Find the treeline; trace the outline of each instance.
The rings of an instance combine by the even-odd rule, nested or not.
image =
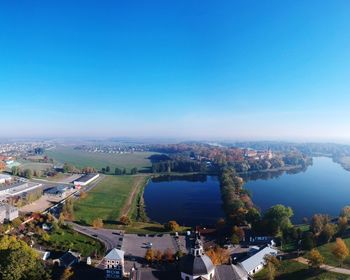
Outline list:
[[[167,160],[169,161],[164,161],[156,162],[152,163],[152,171],[153,173],[174,172],[207,172],[207,167],[206,163],[192,160]]]

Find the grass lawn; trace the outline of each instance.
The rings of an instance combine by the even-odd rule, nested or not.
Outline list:
[[[348,276],[340,274],[328,272],[321,270],[314,271],[308,268],[308,266],[294,261],[282,261],[277,273],[275,280],[294,280],[298,279],[309,280],[337,280],[348,279]],[[254,280],[262,280],[267,279],[267,270],[263,269],[262,271],[257,274],[254,278]]]
[[[33,162],[24,160],[20,160],[18,161],[22,164],[19,166],[21,170],[29,169],[37,171],[46,171],[47,169],[51,169],[53,166],[53,164],[49,163],[43,163]]]
[[[325,259],[325,263],[329,265],[335,266],[339,266],[339,263],[332,253],[332,247],[334,246],[335,242],[330,242],[332,243],[325,244],[317,248],[322,255]],[[346,258],[342,266],[342,267],[350,269],[350,256]],[[350,248],[350,238],[345,238],[347,239],[343,239],[349,248]]]
[[[120,228],[125,230],[127,232],[125,233],[144,234],[161,233],[165,233],[164,226],[160,224],[156,223],[155,223],[134,222],[132,224],[128,226],[123,228],[121,226]],[[180,232],[184,232],[191,229],[189,228],[191,227],[180,227],[179,233]]]
[[[133,207],[133,200],[136,199],[138,193],[142,188],[146,182],[148,176],[132,176],[127,175],[123,176],[107,176],[94,188],[89,192],[86,198],[78,200],[74,205],[75,213],[75,220],[80,223],[90,225],[94,219],[99,218],[103,219],[106,227],[115,227],[118,223],[119,217],[124,214],[129,214]]]
[[[75,150],[71,147],[64,147],[60,146],[55,149],[46,151],[47,156],[61,163],[69,163],[74,165],[79,168],[82,168],[88,166],[93,167],[99,170],[104,167],[110,166],[112,173],[115,168],[126,168],[128,172],[129,170],[135,167],[141,170],[149,170],[151,166],[151,162],[148,158],[152,155],[157,153],[151,152],[137,152],[130,154],[117,154],[97,153],[83,152],[85,151]]]
[[[66,250],[70,249],[74,251],[80,252],[84,256],[90,256],[95,253],[101,256],[103,255],[105,250],[103,245],[100,242],[82,234],[80,234],[70,229],[66,229],[64,230],[60,230],[56,231],[50,235],[49,243],[55,248],[62,250]]]

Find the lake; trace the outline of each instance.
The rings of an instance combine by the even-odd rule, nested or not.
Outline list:
[[[340,165],[325,157],[318,157],[313,159],[313,165],[304,170],[296,170],[287,172],[260,172],[244,178],[246,182],[243,187],[251,191],[253,203],[263,211],[276,204],[281,204],[292,207],[294,212],[293,223],[301,223],[304,216],[310,218],[313,214],[322,213],[337,216],[342,208],[346,205],[350,205],[350,172],[343,169]],[[219,182],[216,176],[191,176],[163,177],[152,180],[145,189],[144,196],[147,214],[152,220],[163,223],[173,219],[182,225],[206,225],[215,224],[218,219],[225,216],[223,210]]]
[[[160,223],[164,223],[170,220],[175,220],[181,225],[187,225],[191,226],[200,225],[208,225],[215,224],[218,219],[225,216],[222,207],[221,193],[218,178],[214,176],[197,176],[163,176],[158,178],[154,178],[145,188],[144,197],[147,215],[152,220]]]
[[[268,179],[260,179],[248,181],[244,187],[251,191],[253,202],[263,211],[272,206],[277,204],[281,204],[292,207],[294,212],[293,223],[300,223],[304,217],[310,218],[313,214],[320,213],[328,214],[332,216],[338,216],[341,209],[346,205],[350,205],[350,172],[345,170],[338,164],[333,162],[332,159],[324,157],[317,157],[313,159],[313,165],[308,167],[305,171],[295,174],[289,174],[283,173],[276,177],[272,176]]]

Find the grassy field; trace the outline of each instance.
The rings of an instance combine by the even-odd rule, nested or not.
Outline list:
[[[339,263],[332,253],[332,247],[334,246],[335,242],[330,243],[326,244],[325,244],[317,248],[322,255],[325,259],[325,263],[329,265],[335,266],[339,266]],[[343,267],[349,269],[350,269],[350,256],[346,258],[342,266]],[[350,247],[350,238],[349,238],[344,239],[344,240],[348,247],[349,249]]]
[[[92,153],[76,150],[70,147],[58,147],[55,149],[46,151],[47,156],[61,163],[70,163],[74,165],[79,168],[88,166],[93,167],[99,170],[103,167],[110,166],[112,173],[115,168],[126,168],[128,172],[131,169],[135,167],[141,170],[148,170],[151,166],[151,161],[147,158],[156,153],[150,152],[137,152],[130,154],[116,154],[96,153]]]
[[[104,246],[98,241],[82,234],[80,234],[72,230],[60,230],[50,235],[50,241],[51,246],[55,247],[61,250],[66,250],[70,249],[74,251],[80,252],[84,256],[90,256],[96,252],[98,255],[102,256],[104,252]]]
[[[22,164],[19,166],[21,170],[29,169],[37,171],[44,171],[53,167],[53,164],[49,163],[45,163],[33,162],[24,160],[20,160],[18,161]]]
[[[294,280],[298,279],[309,280],[338,280],[349,279],[347,275],[340,274],[328,272],[321,270],[312,270],[307,267],[309,266],[293,261],[282,261],[280,267],[279,266],[275,280]],[[267,279],[267,271],[268,270],[264,269],[254,277],[254,280],[263,280]]]
[[[117,225],[120,216],[124,214],[129,214],[133,207],[133,202],[137,195],[144,185],[147,179],[147,176],[130,176],[126,175],[124,176],[108,176],[89,192],[86,198],[78,200],[74,205],[75,211],[75,220],[83,224],[91,225],[92,221],[97,218],[103,218],[106,227],[112,227]]]

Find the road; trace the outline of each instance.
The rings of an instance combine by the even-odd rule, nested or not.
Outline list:
[[[122,249],[123,244],[124,232],[119,230],[101,229],[97,229],[90,227],[81,226],[77,224],[73,223],[69,223],[73,228],[76,231],[89,236],[93,238],[97,239],[104,243],[107,251],[116,248]]]

